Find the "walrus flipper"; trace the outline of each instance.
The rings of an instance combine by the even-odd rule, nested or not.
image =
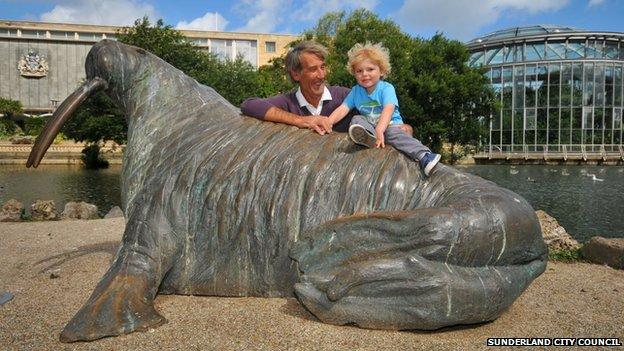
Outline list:
[[[539,244],[532,253],[533,258],[517,257],[515,247],[506,247],[496,231],[487,230],[487,220],[470,215],[471,220],[467,222],[465,213],[449,208],[426,208],[394,213],[389,212],[345,217],[327,223],[306,233],[291,251],[291,256],[300,264],[301,282],[295,285],[296,295],[306,308],[323,322],[340,325],[353,324],[366,328],[399,330],[404,329],[421,329],[430,330],[452,325],[479,323],[496,319],[545,268],[545,252]],[[460,245],[468,236],[474,245],[468,247]]]
[[[87,341],[143,330],[163,324],[167,321],[155,309],[153,303],[161,281],[172,265],[172,263],[179,254],[180,245],[175,244],[176,240],[168,224],[160,212],[163,207],[159,204],[132,206],[120,249],[113,263],[96,287],[89,299],[64,328],[60,336],[61,342]]]

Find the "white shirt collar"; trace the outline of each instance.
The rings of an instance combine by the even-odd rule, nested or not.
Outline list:
[[[328,88],[325,85],[323,93],[318,106],[313,106],[306,100],[301,91],[301,89],[299,86],[295,95],[300,106],[301,107],[305,107],[309,110],[312,115],[320,115],[323,105],[324,101],[332,100],[331,94]]]

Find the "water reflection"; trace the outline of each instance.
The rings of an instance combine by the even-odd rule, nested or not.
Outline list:
[[[581,242],[586,242],[591,237],[597,235],[608,237],[624,237],[624,167],[616,166],[605,167],[597,166],[553,166],[519,165],[515,166],[501,165],[476,165],[474,166],[458,166],[459,169],[475,174],[492,181],[521,195],[529,201],[536,210],[540,209],[545,211],[557,219],[562,226],[574,237]]]
[[[121,202],[120,186],[119,179],[121,168],[116,166],[101,170],[88,170],[78,166],[65,165],[61,166],[43,165],[35,169],[28,169],[21,165],[0,166],[0,203],[4,203],[7,199],[14,198],[23,203],[28,210],[31,203],[38,199],[49,200],[54,200],[58,211],[61,212],[65,204],[70,201],[83,201],[97,205],[99,214],[103,216],[114,206],[119,206]]]

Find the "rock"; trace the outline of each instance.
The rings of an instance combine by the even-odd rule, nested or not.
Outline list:
[[[0,222],[17,222],[21,221],[24,213],[24,207],[22,203],[14,199],[9,199],[2,207],[2,211],[0,214]]]
[[[31,136],[14,136],[9,139],[10,140],[12,144],[33,144],[35,140],[35,137]]]
[[[98,209],[96,205],[91,204],[84,202],[67,202],[61,215],[61,219],[95,219],[99,218],[98,213],[97,214]]]
[[[60,269],[55,269],[55,270],[50,272],[49,278],[52,279],[56,279],[60,277]]]
[[[579,248],[581,245],[567,233],[565,229],[561,226],[559,224],[556,219],[552,217],[542,210],[535,211],[542,229],[542,235],[545,242],[550,250],[557,250],[566,249],[570,250]]]
[[[607,238],[597,236],[593,237],[582,247],[581,252],[584,258],[592,262],[600,264],[605,264],[613,268],[620,269],[624,269],[624,238]]]
[[[119,206],[114,206],[114,207],[110,209],[110,211],[103,217],[106,218],[115,218],[124,217],[124,213],[123,212]]]
[[[9,292],[4,292],[0,293],[0,306],[13,299],[14,295]]]
[[[53,200],[36,200],[31,206],[31,218],[34,220],[58,220],[58,215],[56,209],[55,204]]]

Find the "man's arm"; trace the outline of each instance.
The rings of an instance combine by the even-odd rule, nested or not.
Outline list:
[[[306,128],[311,129],[322,135],[331,131],[331,125],[325,116],[302,116],[288,111],[298,106],[296,102],[290,101],[286,95],[282,94],[277,96],[265,99],[255,98],[250,98],[244,101],[241,105],[241,112],[248,116],[257,118],[262,120],[291,125],[301,128]]]
[[[279,123],[287,124],[295,126],[299,128],[307,128],[316,131],[318,134],[323,135],[331,132],[332,126],[327,117],[321,116],[302,116],[288,112],[273,106],[268,109],[263,120]]]

